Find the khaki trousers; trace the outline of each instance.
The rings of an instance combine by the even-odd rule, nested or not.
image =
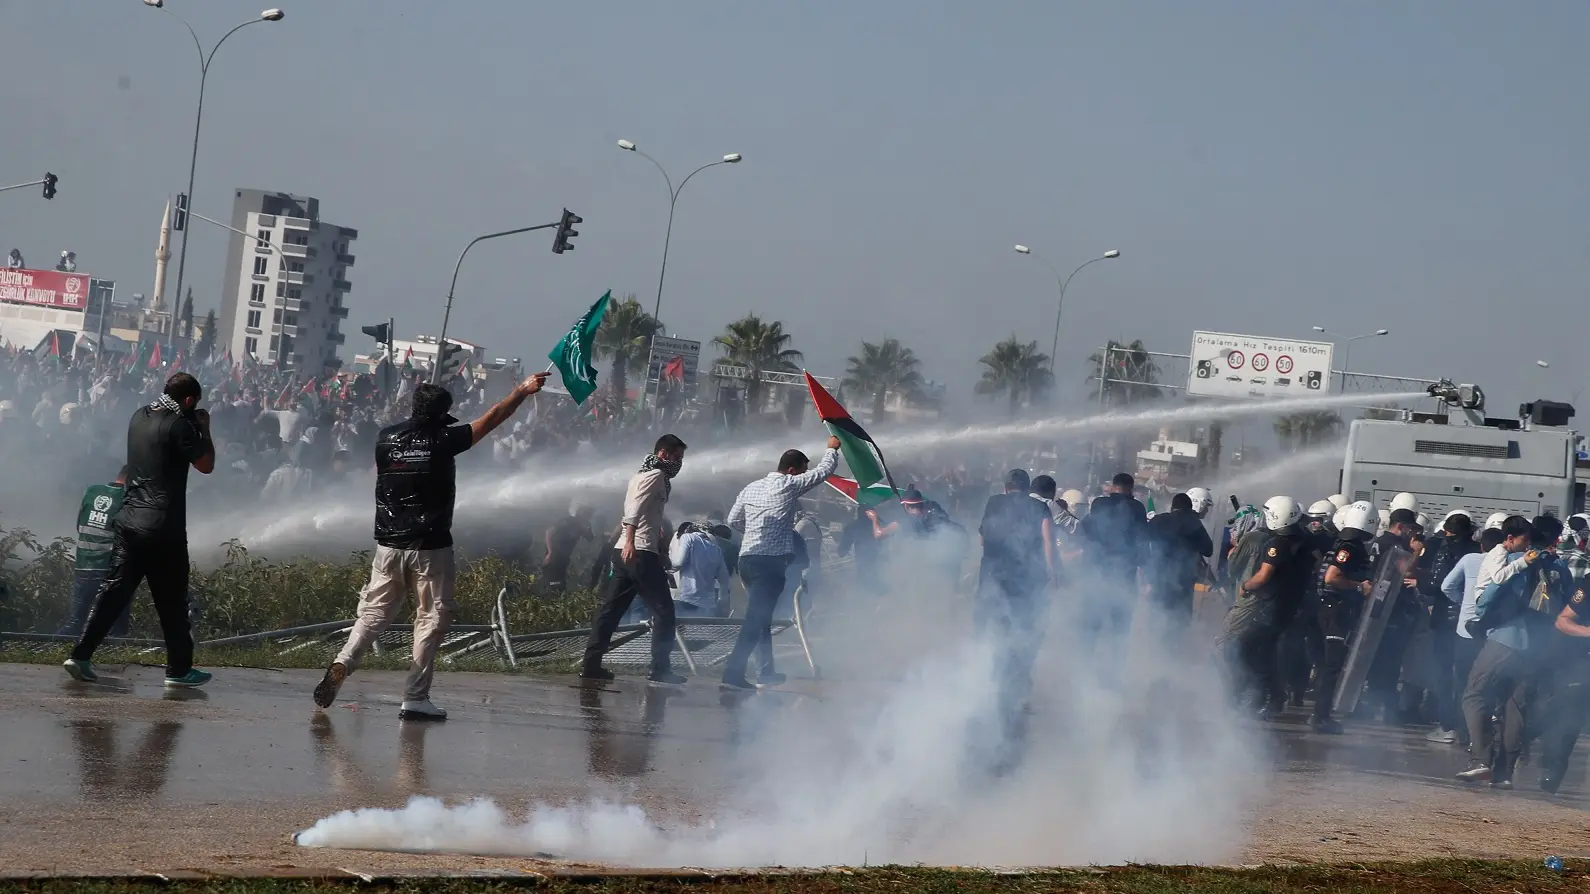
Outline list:
[[[412,595],[415,602],[413,654],[404,697],[405,701],[421,701],[429,698],[437,651],[456,614],[454,595],[455,569],[453,549],[411,550],[377,546],[373,559],[370,581],[361,593],[354,629],[336,660],[351,675],[360,659],[394,620],[408,596]]]

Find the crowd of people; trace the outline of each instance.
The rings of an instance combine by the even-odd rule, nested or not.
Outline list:
[[[1430,725],[1429,740],[1468,748],[1473,762],[1458,778],[1509,788],[1521,755],[1540,742],[1543,789],[1555,792],[1590,705],[1589,516],[1524,518],[1497,513],[1481,522],[1455,511],[1434,525],[1407,493],[1382,508],[1336,495],[1304,507],[1287,495],[1241,509],[1211,537],[1212,494],[1200,487],[1172,495],[1168,511],[1151,512],[1136,498],[1133,477],[1121,473],[1092,501],[1018,468],[1003,475],[1001,492],[983,497],[974,609],[975,625],[1000,641],[998,708],[1010,760],[1019,749],[1034,663],[1054,598],[1072,601],[1090,649],[1105,654],[1123,644],[1140,601],[1184,649],[1212,610],[1222,615],[1211,640],[1237,706],[1266,721],[1305,708],[1314,732],[1338,735],[1345,720]],[[79,575],[67,632],[82,633],[66,668],[79,680],[93,680],[92,654],[104,637],[123,630],[133,590],[147,578],[168,645],[168,685],[202,685],[209,676],[193,667],[186,589],[188,474],[253,476],[253,461],[282,454],[258,485],[261,499],[290,498],[321,477],[343,474],[350,455],[374,457],[376,550],[354,633],[314,694],[323,708],[408,598],[417,604],[415,651],[402,714],[423,720],[446,717],[429,699],[436,650],[453,619],[452,516],[457,458],[505,427],[546,378],[531,375],[465,425],[455,417],[479,396],[409,379],[389,397],[355,379],[298,384],[269,371],[210,365],[219,383],[209,393],[188,373],[129,368],[109,373],[57,358],[12,354],[12,377],[0,387],[0,434],[106,451],[125,446],[117,468],[83,492],[79,515]],[[663,514],[688,448],[672,433],[655,441],[629,485],[610,538],[592,529],[592,506],[578,506],[546,531],[543,578],[556,589],[581,576],[604,589],[604,603],[592,622],[582,675],[610,680],[601,661],[619,624],[649,616],[653,624],[652,683],[684,683],[671,663],[676,618],[726,616],[732,575],[739,574],[747,599],[741,632],[721,679],[732,690],[784,682],[773,666],[770,629],[798,583],[821,573],[826,534],[806,497],[834,476],[840,454],[833,438],[815,464],[801,450],[787,450],[766,475],[747,484],[722,516],[673,526]],[[884,506],[858,506],[831,547],[855,558],[855,587],[877,586],[882,552],[932,543],[912,559],[912,569],[957,583],[973,535],[922,487],[949,486],[948,502],[965,516],[979,482],[965,471],[914,480]],[[575,549],[590,539],[600,554],[588,572],[574,564]],[[83,433],[109,424],[119,413],[126,438]],[[28,402],[35,406],[21,425],[5,414]],[[146,393],[161,371],[168,374],[152,398]]]

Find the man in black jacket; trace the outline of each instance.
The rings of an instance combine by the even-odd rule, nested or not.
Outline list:
[[[375,551],[370,581],[361,593],[355,627],[312,695],[320,708],[330,707],[344,679],[392,621],[407,597],[412,594],[416,604],[412,660],[399,716],[403,719],[444,720],[447,714],[428,699],[437,651],[456,611],[453,595],[455,572],[451,529],[456,491],[454,458],[474,446],[514,414],[525,399],[539,391],[548,374],[540,372],[525,379],[482,416],[465,426],[449,413],[453,396],[443,388],[426,382],[414,390],[411,419],[381,430],[375,447],[376,481]]]
[[[1109,493],[1094,500],[1079,529],[1084,546],[1086,564],[1094,576],[1091,599],[1096,603],[1090,607],[1097,639],[1111,641],[1124,639],[1131,623],[1132,608],[1137,598],[1137,571],[1143,557],[1143,546],[1149,532],[1146,507],[1132,496],[1136,483],[1130,474],[1120,473],[1113,477]]]
[[[1177,629],[1185,628],[1191,621],[1194,588],[1201,560],[1213,555],[1213,543],[1202,521],[1193,509],[1191,498],[1186,493],[1178,493],[1172,499],[1170,511],[1158,514],[1148,522],[1151,563],[1148,570],[1151,602],[1168,616],[1166,620]]]
[[[157,401],[134,412],[128,428],[125,497],[112,523],[113,542],[109,573],[100,590],[83,633],[64,666],[73,678],[86,683],[98,680],[91,664],[93,653],[127,609],[139,584],[147,578],[166,644],[167,658],[165,681],[166,688],[196,688],[211,680],[210,673],[193,668],[193,644],[187,592],[189,568],[186,525],[186,487],[189,468],[208,474],[214,470],[215,452],[207,410],[197,409],[203,390],[192,374],[173,373]]]

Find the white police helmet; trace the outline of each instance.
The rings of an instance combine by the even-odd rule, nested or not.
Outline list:
[[[1185,492],[1191,502],[1193,511],[1201,518],[1205,517],[1215,503],[1213,497],[1208,489],[1201,487],[1194,487]]]
[[[1330,496],[1326,499],[1335,506],[1339,510],[1347,507],[1351,501],[1343,494],[1338,493]]]
[[[1341,510],[1337,518],[1337,525],[1340,530],[1354,530],[1366,533],[1373,533],[1377,518],[1377,514],[1372,504],[1366,501],[1356,501]]]
[[[1395,495],[1392,500],[1389,507],[1391,511],[1402,509],[1407,509],[1411,511],[1417,512],[1419,505],[1418,500],[1413,494],[1406,492],[1402,492]]]
[[[1263,512],[1266,529],[1273,531],[1279,531],[1298,522],[1302,516],[1301,510],[1296,500],[1289,496],[1279,495],[1270,498],[1263,506]]]
[[[1324,519],[1332,517],[1338,510],[1336,506],[1328,500],[1319,500],[1309,506],[1306,514],[1311,518]]]

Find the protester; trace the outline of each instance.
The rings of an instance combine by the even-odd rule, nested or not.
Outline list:
[[[110,571],[114,538],[112,522],[124,502],[127,467],[123,466],[113,481],[107,484],[91,484],[82,496],[77,517],[77,535],[72,601],[69,618],[57,634],[77,637],[82,633],[97,596]],[[110,628],[109,637],[125,637],[130,621],[130,601],[129,606]]]
[[[729,591],[732,581],[726,561],[713,536],[693,523],[687,522],[679,526],[670,546],[669,561],[675,569],[679,587],[674,601],[676,618],[723,617],[727,615]]]
[[[452,527],[456,487],[456,459],[509,419],[526,399],[539,391],[548,375],[541,373],[526,378],[487,412],[466,426],[449,413],[454,397],[438,385],[422,384],[413,391],[411,419],[381,430],[375,450],[376,479],[375,548],[370,579],[360,596],[357,621],[348,639],[312,694],[316,705],[325,709],[333,703],[344,679],[356,669],[358,661],[395,618],[403,603],[411,597],[415,603],[413,656],[399,713],[400,719],[444,720],[447,713],[429,700],[436,654],[456,612],[453,594],[455,572]]]
[[[800,497],[821,485],[837,469],[840,439],[830,436],[822,459],[814,469],[805,454],[798,450],[787,450],[780,458],[776,471],[747,485],[737,497],[726,520],[729,526],[743,533],[739,554],[739,569],[747,591],[748,603],[745,618],[735,645],[726,662],[722,682],[726,688],[744,690],[756,688],[746,679],[746,666],[754,648],[767,636],[778,599],[784,588],[787,571],[794,554],[796,504]],[[768,683],[779,682],[771,668],[764,667]]]
[[[138,585],[147,578],[165,641],[167,656],[165,684],[168,688],[194,688],[209,682],[211,674],[193,667],[193,645],[188,606],[187,483],[189,467],[207,475],[213,471],[215,459],[208,412],[197,407],[203,395],[200,383],[190,374],[178,372],[168,379],[162,394],[153,404],[135,411],[128,426],[125,495],[113,522],[114,540],[109,572],[82,635],[64,666],[73,678],[87,683],[98,680],[91,663],[94,652],[128,608]]]
[[[675,608],[670,594],[664,560],[667,555],[667,528],[662,511],[671,494],[671,480],[680,472],[687,445],[675,435],[667,434],[658,439],[629,483],[624,504],[620,535],[616,544],[606,598],[595,619],[585,648],[581,677],[592,680],[613,680],[615,675],[600,664],[614,633],[637,596],[652,615],[651,646],[652,650],[651,683],[682,684],[686,678],[671,671],[671,657],[675,635]]]

